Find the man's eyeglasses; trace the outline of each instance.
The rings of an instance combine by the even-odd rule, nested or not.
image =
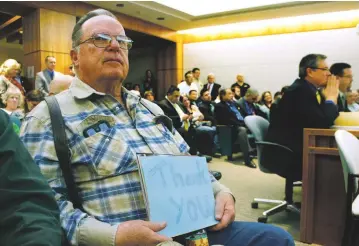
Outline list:
[[[120,48],[126,50],[130,50],[132,47],[133,42],[129,37],[121,35],[113,36],[106,34],[96,34],[94,35],[88,39],[78,44],[80,45],[87,42],[92,41],[92,42],[96,47],[100,48],[104,48],[108,47],[111,43],[113,37],[119,44]]]
[[[310,67],[308,68],[314,69],[318,69],[324,71],[329,71],[329,68],[322,68],[314,67]]]

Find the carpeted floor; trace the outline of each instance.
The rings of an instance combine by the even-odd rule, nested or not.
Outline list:
[[[284,198],[284,188],[285,180],[277,175],[270,174],[266,174],[257,169],[248,168],[242,164],[242,158],[238,155],[234,155],[233,162],[227,162],[226,157],[214,158],[209,164],[209,169],[222,172],[222,177],[221,182],[230,188],[236,197],[236,220],[247,221],[256,221],[263,211],[271,207],[268,205],[259,205],[259,209],[251,209],[251,203],[254,198],[261,198],[281,200]],[[279,226],[286,230],[298,241],[300,232],[300,216],[293,213],[289,213],[285,211],[269,217],[268,223]],[[294,188],[294,202],[300,202],[301,198],[301,188]],[[309,245],[303,243],[297,242],[296,245],[299,246]]]

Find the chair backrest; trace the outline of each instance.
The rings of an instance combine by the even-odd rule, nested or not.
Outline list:
[[[264,141],[266,135],[269,127],[269,122],[265,119],[262,117],[254,115],[250,116],[247,116],[243,119],[247,127],[252,133],[256,141]],[[261,161],[262,151],[263,147],[257,145],[258,163],[260,170],[266,173],[273,173],[269,171],[269,170],[262,166]]]
[[[249,130],[252,132],[256,141],[264,141],[264,139],[267,133],[269,125],[269,122],[265,119],[262,117],[254,115],[250,116],[248,116],[244,118],[244,121]]]
[[[341,161],[342,165],[343,173],[344,174],[345,186],[346,192],[348,189],[348,175],[349,173],[354,174],[359,174],[359,139],[350,133],[344,130],[339,130],[335,132],[335,138],[337,143]],[[355,191],[357,190],[357,182],[355,182],[355,188],[354,192]]]

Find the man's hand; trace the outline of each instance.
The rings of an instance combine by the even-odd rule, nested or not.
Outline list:
[[[149,246],[156,245],[162,242],[168,241],[172,241],[172,238],[160,235],[157,232],[165,228],[167,223],[155,223],[139,220],[135,220],[133,221],[129,221],[119,224],[116,235],[115,244],[117,246],[131,246],[144,245]]]
[[[339,92],[339,82],[336,77],[337,76],[331,75],[328,78],[327,86],[322,91],[322,93],[326,100],[332,100],[336,105]]]
[[[234,221],[235,217],[235,205],[233,197],[230,193],[223,192],[219,192],[216,196],[216,200],[215,215],[216,219],[220,222],[218,224],[210,228],[210,230],[214,231],[218,231],[222,229],[227,227],[230,223]]]
[[[190,116],[191,115],[185,114],[182,116],[182,121],[188,120]]]

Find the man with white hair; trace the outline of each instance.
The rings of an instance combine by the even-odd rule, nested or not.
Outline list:
[[[178,132],[172,133],[167,125],[156,122],[150,108],[162,111],[159,107],[146,100],[148,108],[141,103],[142,99],[123,88],[122,84],[128,73],[129,68],[128,51],[132,46],[132,40],[126,36],[124,28],[114,15],[108,11],[99,9],[88,13],[79,20],[73,29],[71,57],[77,75],[68,90],[55,96],[60,106],[64,121],[71,154],[70,165],[82,204],[82,210],[68,199],[68,192],[55,150],[50,118],[45,102],[40,104],[27,116],[22,129],[22,138],[53,190],[61,212],[60,219],[67,238],[72,245],[120,246],[125,245],[153,245],[173,240],[156,232],[165,228],[166,223],[148,221],[148,216],[141,186],[135,153],[169,154],[178,155],[188,153],[189,148]],[[211,176],[213,190],[216,201],[216,218],[219,223],[211,229],[216,233],[208,232],[210,244],[243,245],[272,245],[281,246],[294,245],[291,236],[283,230],[272,226],[254,223],[234,222],[235,214],[235,206],[234,199],[230,191]]]

